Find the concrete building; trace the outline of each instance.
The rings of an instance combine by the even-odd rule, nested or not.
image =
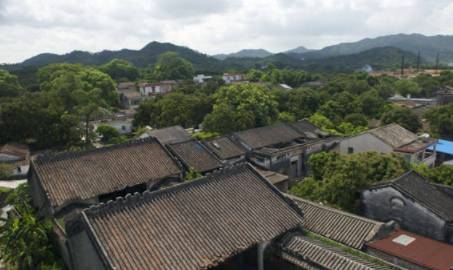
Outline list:
[[[165,94],[171,92],[177,84],[176,81],[160,81],[162,82],[154,83],[140,83],[139,86],[139,91],[141,95],[141,96],[148,97]]]
[[[400,225],[403,229],[441,241],[453,243],[453,198],[438,187],[429,183],[421,176],[413,171],[410,171],[400,177],[390,181],[379,183],[361,192],[361,200],[364,215],[369,218],[385,222],[394,221]]]
[[[207,81],[207,80],[211,80],[213,78],[212,76],[208,76],[203,74],[197,74],[197,75],[193,77],[193,81],[196,83],[201,84]]]
[[[373,129],[372,129],[358,135],[342,139],[338,144],[337,151],[341,154],[348,154],[373,151],[381,153],[397,153],[403,155],[406,160],[413,163],[424,163],[430,166],[434,165],[436,156],[436,152],[435,148],[429,148],[436,145],[436,140],[429,138],[420,138],[415,134],[402,127],[397,124],[391,124]]]
[[[234,73],[224,73],[222,77],[222,78],[226,85],[227,84],[234,83],[238,82],[245,81],[245,76],[244,74]]]

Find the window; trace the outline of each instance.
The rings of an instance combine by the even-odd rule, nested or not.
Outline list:
[[[348,153],[349,154],[355,153],[354,152],[354,148],[352,147],[348,147],[348,151],[347,149]]]

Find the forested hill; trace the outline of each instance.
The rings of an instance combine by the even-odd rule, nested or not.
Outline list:
[[[368,65],[372,67],[374,70],[378,70],[394,68],[399,68],[401,65],[403,55],[404,57],[406,66],[417,66],[417,55],[413,53],[401,50],[401,49],[390,47],[383,47],[381,48],[376,48],[355,54],[330,57],[321,59],[306,59],[301,62],[303,62],[302,67],[307,70],[313,71],[334,72],[345,72],[358,70]],[[419,60],[421,65],[426,64],[426,60],[422,58]]]
[[[77,63],[89,65],[102,65],[116,58],[131,61],[136,67],[146,67],[155,63],[159,54],[169,51],[176,52],[183,57],[191,62],[197,70],[209,70],[220,71],[222,68],[221,62],[218,60],[201,53],[195,51],[189,48],[168,43],[162,43],[153,41],[141,49],[137,50],[124,49],[117,51],[104,50],[100,52],[94,53],[83,51],[74,51],[70,53],[61,55],[47,53],[38,55],[28,59],[17,65],[20,66],[42,66],[53,63],[59,63],[63,62],[70,63]]]
[[[158,56],[164,52],[173,51],[189,61],[194,65],[196,72],[207,73],[220,73],[233,70],[238,71],[246,71],[251,68],[262,68],[272,65],[278,68],[303,69],[310,71],[329,72],[345,72],[354,71],[359,69],[368,64],[376,70],[393,68],[400,66],[402,55],[406,57],[406,63],[413,66],[416,62],[416,54],[399,49],[390,47],[375,48],[358,53],[345,55],[321,58],[306,58],[298,54],[279,53],[259,58],[253,57],[243,58],[230,57],[223,60],[219,60],[186,47],[179,46],[169,43],[151,42],[140,50],[133,50],[125,49],[117,51],[104,51],[96,53],[92,53],[81,51],[74,51],[70,53],[62,55],[52,54],[47,53],[38,55],[16,65],[0,66],[0,69],[4,68],[16,73],[26,73],[30,70],[33,71],[33,67],[39,67],[53,63],[78,63],[88,65],[102,65],[114,59],[123,59],[132,62],[135,66],[144,68],[153,65],[156,61]]]
[[[434,36],[427,36],[419,34],[399,34],[395,35],[390,35],[373,38],[364,39],[356,42],[342,43],[335,45],[329,46],[317,51],[313,51],[301,54],[300,56],[306,59],[319,58],[323,58],[342,55],[348,55],[363,52],[374,48],[383,47],[394,47],[417,54],[419,51],[423,58],[433,64],[436,60],[437,52],[440,56],[440,62],[444,64],[453,63],[453,36],[440,35]]]

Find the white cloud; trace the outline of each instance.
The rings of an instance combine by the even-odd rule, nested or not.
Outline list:
[[[92,51],[126,48],[138,49],[154,40],[171,42],[208,53],[232,52],[244,48],[264,48],[273,51],[281,51],[302,45],[313,48],[317,48],[339,42],[354,41],[362,38],[402,32],[408,33],[417,32],[428,34],[453,34],[453,3],[449,0],[253,0],[127,0],[0,0],[0,62],[17,62],[42,52],[66,53],[76,49]]]

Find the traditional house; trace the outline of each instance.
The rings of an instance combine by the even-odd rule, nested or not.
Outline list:
[[[165,145],[168,144],[185,142],[193,139],[192,138],[191,136],[183,127],[179,126],[170,126],[172,127],[168,127],[159,129],[155,129],[148,131],[140,136],[140,138],[144,138],[153,137],[157,138],[161,143]]]
[[[140,83],[139,85],[139,89],[141,96],[145,96],[149,97],[159,95],[165,94],[171,92],[177,84],[176,81],[160,81],[162,82],[154,83]]]
[[[428,138],[420,138],[415,134],[397,124],[390,124],[388,125],[372,129],[358,135],[342,139],[338,145],[338,151],[342,154],[348,154],[374,151],[382,153],[397,153],[403,155],[409,162],[418,163],[424,163],[430,166],[434,165],[436,154],[435,148],[431,150],[430,147],[436,145],[436,140]]]
[[[224,79],[225,84],[236,83],[236,82],[240,82],[245,80],[245,75],[237,73],[224,73],[222,77],[223,81]]]
[[[121,106],[127,109],[137,107],[142,99],[142,97],[138,91],[135,83],[133,82],[124,82],[118,84],[117,89],[120,98],[120,102]]]
[[[287,192],[289,188],[289,176],[285,175],[271,171],[265,170],[260,169],[255,167],[256,170],[266,179],[276,187],[282,192]]]
[[[27,146],[19,144],[13,143],[10,143],[0,146],[0,164],[6,164],[10,166],[7,166],[12,168],[10,173],[14,178],[20,177],[24,177],[28,174],[30,161],[30,152]]]
[[[302,213],[273,186],[248,164],[243,164],[213,173],[203,178],[154,192],[147,191],[142,194],[131,195],[84,210],[78,218],[66,224],[66,230],[69,236],[68,245],[72,259],[71,269],[170,269],[174,270],[219,269],[264,269],[264,264],[269,254],[267,247],[288,231],[298,229],[302,221]]]
[[[337,246],[329,245],[324,241],[312,238],[299,234],[285,236],[280,243],[280,247],[276,255],[278,262],[274,263],[275,266],[271,269],[300,270],[306,269],[315,270],[393,270],[397,268],[382,262],[378,263],[376,258],[365,258],[361,256],[349,253]]]
[[[218,159],[197,140],[191,140],[189,141],[171,144],[168,145],[169,150],[179,159],[184,166],[187,171],[192,171],[202,173],[206,173],[221,168],[222,164]]]
[[[176,182],[180,182],[182,178],[182,173],[178,164],[161,144],[154,138],[128,142],[114,146],[85,151],[70,153],[65,153],[49,156],[40,156],[31,162],[31,170],[29,181],[33,205],[39,209],[42,214],[53,216],[63,216],[78,208],[83,208],[93,204],[109,200],[128,193],[150,189],[154,190],[166,185]]]
[[[304,214],[303,228],[307,230],[335,241],[352,248],[361,250],[366,243],[387,234],[395,228],[394,223],[384,223],[369,219],[336,209],[294,196],[287,195],[288,198],[292,199]]]
[[[363,207],[363,214],[369,218],[386,222],[389,221],[395,221],[403,228],[418,234],[424,235],[437,240],[453,243],[453,198],[436,186],[429,183],[421,176],[413,171],[411,171],[391,181],[382,182],[362,191],[361,196],[361,200]]]
[[[247,159],[264,169],[278,172],[287,175],[293,179],[303,177],[307,172],[306,160],[308,155],[327,149],[336,142],[334,141],[322,139],[322,136],[327,135],[306,120],[302,120],[291,124],[278,123],[268,126],[243,131],[234,133],[230,136],[233,140],[248,150]]]
[[[395,265],[401,266],[403,269],[420,270],[449,270],[453,269],[453,246],[440,242],[403,230],[397,230],[392,233],[380,239],[371,242],[367,244],[367,253],[385,260]]]
[[[244,161],[246,156],[246,152],[245,148],[240,145],[232,140],[227,136],[223,136],[216,138],[207,140],[203,142],[217,157],[220,160],[224,163],[231,165],[240,162]]]

